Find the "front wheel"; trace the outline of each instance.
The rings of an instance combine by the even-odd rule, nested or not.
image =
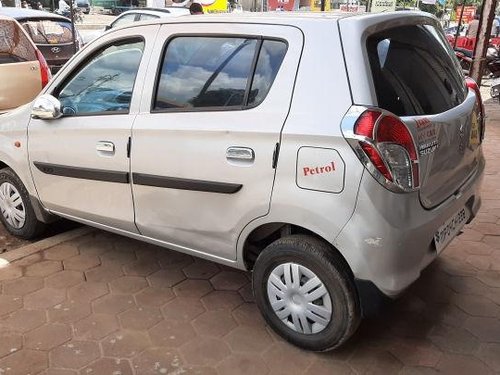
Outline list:
[[[354,333],[360,322],[360,310],[358,296],[351,276],[343,259],[325,242],[310,236],[294,235],[277,240],[262,251],[255,264],[253,276],[253,285],[256,301],[267,323],[281,336],[294,345],[308,350],[319,351],[327,351],[340,346]]]
[[[46,225],[38,221],[34,212],[27,190],[17,175],[9,168],[0,169],[0,219],[9,233],[24,239],[30,239],[36,237],[42,233]]]

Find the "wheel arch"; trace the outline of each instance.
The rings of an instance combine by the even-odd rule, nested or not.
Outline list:
[[[298,234],[308,235],[327,243],[333,253],[334,251],[344,263],[352,278],[354,281],[354,275],[352,269],[346,259],[340,251],[326,239],[316,232],[304,226],[283,221],[284,222],[269,222],[261,224],[252,229],[244,239],[242,243],[242,249],[241,253],[244,266],[247,270],[251,271],[259,254],[270,244],[278,239],[289,235]]]

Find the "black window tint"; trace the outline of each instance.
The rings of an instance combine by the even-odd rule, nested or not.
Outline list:
[[[98,113],[105,112],[113,112],[126,113],[129,109],[133,88],[143,51],[144,41],[128,41],[111,45],[102,50],[91,58],[87,63],[80,67],[59,93],[59,98],[65,115]]]
[[[172,40],[167,46],[158,85],[154,109],[182,109],[216,107],[228,107],[243,106],[245,102],[245,95],[251,72],[257,45],[257,40],[253,39],[213,37],[179,37]]]
[[[265,40],[262,45],[259,56],[249,96],[248,105],[258,105],[263,101],[271,87],[286,53],[287,47],[286,43],[281,41]]]
[[[417,25],[394,28],[375,35],[368,38],[367,47],[379,107],[386,109],[400,116],[431,114],[442,113],[460,104],[464,99],[466,93],[462,74],[458,63],[450,56],[452,52],[441,33],[432,26],[426,25]]]

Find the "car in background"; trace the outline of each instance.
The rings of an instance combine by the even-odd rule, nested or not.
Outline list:
[[[51,74],[47,64],[42,54],[37,48],[19,23],[12,18],[0,15],[0,80],[2,83],[0,86],[0,113],[6,112],[21,105],[29,102],[34,99],[45,86],[51,78]]]
[[[457,33],[458,25],[456,26],[454,26],[446,28],[444,30],[445,35],[449,35],[455,37],[456,33]],[[460,31],[459,36],[466,36],[468,25],[466,24],[462,24],[460,28]]]
[[[77,3],[77,7],[81,9],[84,12],[82,13],[89,14],[90,12],[90,4],[89,0],[77,0],[76,5]]]
[[[5,15],[16,19],[23,27],[45,58],[50,68],[53,73],[57,72],[74,54],[84,44],[76,29],[76,46],[73,45],[73,36],[71,19],[44,11],[20,8],[12,8],[2,7],[0,10],[0,15]]]
[[[125,25],[134,22],[158,19],[160,18],[175,17],[189,15],[190,13],[188,8],[180,7],[168,7],[164,8],[137,8],[127,11],[123,13],[113,21],[110,25],[106,26],[105,31],[116,27]]]

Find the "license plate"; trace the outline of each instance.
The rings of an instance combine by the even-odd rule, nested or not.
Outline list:
[[[434,235],[434,241],[438,255],[451,241],[460,231],[464,226],[470,216],[469,210],[464,207],[442,225]]]

